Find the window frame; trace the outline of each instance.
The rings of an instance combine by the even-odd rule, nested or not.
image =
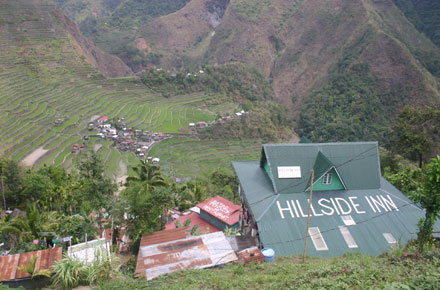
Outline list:
[[[322,178],[322,184],[325,185],[331,185],[332,183],[332,173],[330,172],[328,172],[324,174]]]

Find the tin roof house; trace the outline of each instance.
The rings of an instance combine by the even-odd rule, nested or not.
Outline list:
[[[315,144],[311,143],[263,145],[260,161],[232,162],[233,166],[239,181],[239,193],[245,209],[244,216],[249,226],[259,239],[260,246],[274,249],[277,255],[302,254],[304,247],[312,174],[314,170],[313,192],[307,254],[313,256],[331,257],[341,255],[347,252],[361,252],[373,255],[381,254],[399,241],[405,243],[416,236],[418,220],[424,216],[424,212],[381,176],[377,142],[358,142],[354,143],[333,143]],[[434,231],[439,231],[438,223]]]

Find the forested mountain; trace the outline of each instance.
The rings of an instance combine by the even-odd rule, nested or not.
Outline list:
[[[440,1],[424,0],[394,0],[394,3],[403,11],[405,15],[415,26],[418,29],[427,35],[436,45],[440,46]]]
[[[437,1],[385,0],[334,0],[330,1],[308,0],[265,0],[261,1],[235,0],[147,1],[92,1],[66,0],[61,2],[61,7],[78,21],[82,30],[104,48],[120,56],[135,72],[152,65],[172,70],[193,70],[206,63],[218,65],[234,62],[242,62],[254,66],[269,80],[278,98],[291,112],[291,117],[296,123],[296,130],[316,141],[344,140],[387,139],[388,128],[395,114],[406,104],[418,106],[439,104],[440,48],[435,44],[438,38]],[[109,39],[104,34],[117,40],[110,46],[104,43]],[[123,45],[115,45],[120,39],[124,39]],[[122,30],[130,33],[118,36]]]

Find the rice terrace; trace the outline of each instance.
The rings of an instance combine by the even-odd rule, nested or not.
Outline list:
[[[9,3],[0,13],[1,20],[8,24],[0,29],[0,35],[3,40],[0,53],[0,154],[28,166],[39,168],[44,164],[70,168],[77,157],[71,151],[73,144],[85,144],[84,151],[96,149],[107,165],[107,172],[115,178],[126,174],[127,167],[138,161],[133,153],[117,151],[109,141],[96,137],[97,131],[88,131],[87,124],[106,114],[110,119],[123,117],[131,128],[146,131],[180,134],[184,135],[189,132],[180,130],[188,127],[189,123],[214,121],[215,117],[239,106],[225,102],[221,96],[198,93],[187,94],[166,98],[145,86],[137,77],[131,76],[116,78],[105,78],[78,53],[78,48],[72,45],[72,36],[58,26],[53,24],[57,21],[50,12],[55,8],[51,5],[42,6],[48,10],[37,11],[46,18],[35,18],[32,11],[33,5],[18,8]],[[85,136],[90,136],[87,141],[83,140]],[[51,19],[50,23],[41,19]]]

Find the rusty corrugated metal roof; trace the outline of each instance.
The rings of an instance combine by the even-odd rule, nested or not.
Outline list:
[[[239,252],[243,250],[257,246],[257,242],[256,237],[253,237],[249,235],[245,235],[247,236],[226,236],[226,238],[235,252]]]
[[[157,244],[186,238],[187,236],[187,228],[183,227],[171,230],[163,230],[152,234],[146,235],[143,236],[140,244],[141,247],[144,246]]]
[[[37,259],[35,266],[35,271],[42,269],[47,269],[51,267],[56,261],[62,258],[62,247],[57,247],[47,250],[43,250],[19,254],[13,255],[4,256],[0,256],[0,281],[6,281],[29,277],[32,276],[25,272],[17,270],[17,267],[22,266],[26,266],[29,262],[32,257],[36,255]]]
[[[237,260],[237,257],[222,231],[198,236],[194,236],[183,239],[161,243],[151,245],[141,246],[139,250],[136,272],[138,276],[146,276],[148,281],[160,275],[174,272],[185,269],[196,268],[205,268]]]
[[[239,263],[242,263],[246,265],[253,262],[258,263],[264,262],[265,258],[260,249],[256,247],[252,247],[241,251],[238,253]]]

